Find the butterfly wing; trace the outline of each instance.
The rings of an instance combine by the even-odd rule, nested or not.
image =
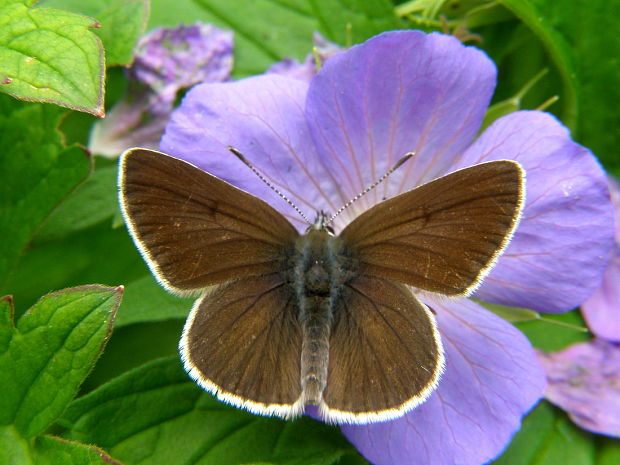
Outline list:
[[[477,165],[457,171],[376,205],[361,215],[345,228],[341,236],[359,256],[361,273],[392,279],[421,289],[453,296],[469,295],[479,284],[507,245],[518,223],[524,200],[524,171],[516,161],[500,160]]]
[[[301,395],[300,372],[302,337],[294,306],[293,293],[278,273],[247,278],[217,286],[214,291],[197,301],[186,323],[180,345],[181,354],[187,371],[203,388],[217,395],[220,399],[258,414],[288,417],[299,415],[303,410]]]
[[[210,285],[236,278],[270,273],[280,262],[282,255],[298,234],[291,224],[278,212],[261,200],[181,160],[148,149],[129,149],[121,158],[119,175],[120,201],[124,217],[135,243],[160,283],[174,293],[189,293],[202,290]]]
[[[424,401],[436,387],[444,365],[443,350],[434,318],[430,310],[416,298],[406,286],[384,278],[360,275],[345,285],[340,307],[335,311],[330,342],[328,374],[321,409],[322,414],[328,421],[358,423],[381,421],[399,417]]]

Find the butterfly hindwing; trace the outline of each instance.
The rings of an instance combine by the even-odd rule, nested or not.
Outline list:
[[[434,317],[429,309],[415,297],[407,286],[383,278],[360,275],[345,285],[340,306],[335,309],[330,342],[328,375],[321,408],[325,417],[330,421],[339,422],[362,423],[385,420],[398,417],[423,402],[436,387],[443,368],[443,350]]]
[[[261,200],[181,160],[148,149],[130,149],[122,156],[119,175],[120,197],[124,217],[136,244],[157,278],[168,290],[178,293],[198,292],[211,285],[232,279],[269,273],[277,266],[283,252],[298,234],[291,224],[277,211]]]
[[[180,345],[181,353],[187,371],[201,386],[229,403],[260,414],[288,417],[299,415],[303,409],[301,398],[300,371],[302,339],[300,327],[296,317],[294,297],[278,273],[246,278],[218,286],[203,298],[197,301],[186,323]]]
[[[507,245],[518,222],[524,201],[524,171],[517,162],[501,160],[477,165],[457,171],[378,204],[358,217],[344,229],[341,236],[360,257],[360,272],[392,279],[425,290],[452,296],[469,295],[478,285]]]

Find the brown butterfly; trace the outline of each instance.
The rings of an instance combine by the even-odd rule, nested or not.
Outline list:
[[[437,386],[444,364],[442,344],[432,311],[415,296],[408,286],[448,296],[468,296],[478,286],[507,245],[520,218],[524,196],[524,171],[516,161],[499,160],[462,169],[375,205],[352,221],[338,236],[333,233],[323,213],[302,235],[277,211],[259,199],[183,161],[155,151],[137,148],[124,152],[119,166],[120,203],[129,231],[157,280],[171,293],[200,295],[185,325],[179,348],[187,371],[202,387],[222,400],[255,413],[290,418],[302,414],[306,404],[318,405],[320,415],[329,422],[366,423],[397,418],[425,401]]]

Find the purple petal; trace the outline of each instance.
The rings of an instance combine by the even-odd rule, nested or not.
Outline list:
[[[597,433],[620,437],[620,346],[600,339],[574,345],[563,351],[552,353],[540,353],[539,357],[546,371],[549,383],[545,393],[546,398],[569,413],[572,420],[582,428]]]
[[[275,75],[264,75],[235,82],[220,84],[204,84],[196,86],[186,95],[180,108],[175,111],[161,143],[162,150],[172,155],[185,160],[267,201],[300,227],[308,227],[293,210],[261,181],[251,170],[227,150],[227,146],[232,146],[241,151],[260,172],[313,219],[314,211],[318,209],[333,210],[334,206],[326,203],[326,199],[334,198],[333,191],[322,191],[323,187],[330,189],[330,184],[322,183],[326,178],[317,158],[307,125],[303,107],[308,85],[302,81]]]
[[[470,300],[464,299],[435,302],[425,299],[436,312],[446,354],[446,370],[435,393],[423,404],[400,420],[361,426],[341,426],[343,432],[366,458],[377,465],[451,465],[457,463],[463,465],[477,465],[498,456],[519,428],[522,416],[537,402],[543,392],[545,384],[544,373],[528,340],[513,326]]]
[[[612,205],[614,210],[615,230],[615,241],[618,246],[620,246],[620,182],[614,178],[607,176],[608,183]]]
[[[302,63],[294,59],[286,58],[279,62],[277,62],[272,65],[266,70],[266,74],[275,74],[297,79],[304,81],[309,83],[316,74],[316,66],[313,58],[310,54]]]
[[[582,312],[587,322],[589,327],[596,336],[609,340],[620,342],[620,284],[620,239],[620,184],[614,179],[608,178],[612,204],[614,208],[615,230],[615,244],[612,259],[606,270],[601,284],[587,301],[582,304]]]
[[[614,254],[610,263],[606,270],[601,284],[590,298],[582,304],[582,313],[591,331],[598,337],[613,341],[620,342],[620,247],[615,246]]]
[[[535,111],[519,111],[503,117],[490,126],[467,151],[455,167],[461,167],[495,159],[510,159],[519,161],[527,172],[526,204],[521,222],[511,243],[477,293],[481,299],[508,305],[525,307],[544,312],[559,312],[571,309],[583,302],[599,284],[610,257],[613,240],[613,217],[605,175],[599,164],[589,151],[571,140],[566,128],[549,114]]]
[[[494,87],[496,72],[493,63],[479,50],[464,46],[454,37],[438,34],[427,35],[418,31],[397,31],[382,34],[330,58],[311,83],[306,108],[309,124],[320,156],[330,168],[343,192],[344,202],[373,183],[401,157],[412,150],[416,152],[415,158],[391,176],[389,193],[387,183],[365,196],[346,213],[350,217],[376,203],[383,197],[400,192],[446,172],[456,156],[461,154],[477,132]]]

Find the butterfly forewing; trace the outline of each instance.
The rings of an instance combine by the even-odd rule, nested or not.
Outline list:
[[[180,346],[186,369],[201,386],[217,395],[221,399],[254,412],[288,417],[300,414],[303,408],[301,399],[300,368],[302,339],[300,326],[296,318],[295,303],[289,289],[277,273],[258,277],[252,277],[220,285],[212,292],[196,303],[186,324]]]
[[[443,351],[434,318],[429,309],[416,298],[406,286],[386,279],[361,275],[346,284],[340,307],[335,311],[330,343],[327,385],[323,395],[324,404],[322,409],[327,419],[337,422],[365,423],[398,417],[424,401],[436,386],[443,368]]]
[[[183,161],[158,152],[145,149],[130,149],[122,156],[119,178],[121,206],[131,234],[154,274],[165,287],[174,292],[186,292],[199,291],[210,285],[236,278],[259,275],[272,272],[279,264],[283,254],[298,234],[291,224],[278,212],[261,200]]]
[[[381,203],[362,214],[343,230],[341,236],[358,255],[360,260],[360,272],[392,279],[425,290],[453,296],[467,295],[475,289],[509,241],[520,217],[524,195],[524,171],[517,162],[500,160],[462,169]]]

